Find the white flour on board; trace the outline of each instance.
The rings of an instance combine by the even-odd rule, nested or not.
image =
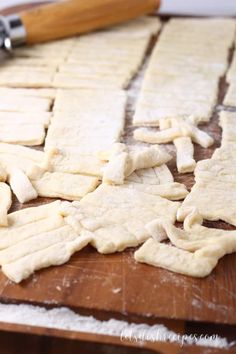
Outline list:
[[[82,316],[65,307],[49,309],[42,307],[23,304],[18,305],[12,304],[0,304],[0,321],[10,323],[25,325],[35,326],[65,330],[97,334],[116,336],[123,338],[138,339],[151,339],[152,341],[156,341],[165,339],[171,342],[181,342],[181,336],[178,338],[178,334],[170,330],[162,324],[153,325],[128,323],[129,322],[113,319],[106,321],[100,321],[91,316]],[[185,338],[185,343],[222,348],[231,346],[234,343],[228,343],[227,339],[218,336],[213,340],[204,337],[193,340],[189,338]]]

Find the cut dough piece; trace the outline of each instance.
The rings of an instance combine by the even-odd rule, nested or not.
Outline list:
[[[73,206],[78,210],[73,213],[79,221],[85,232],[88,232],[93,237],[92,244],[100,253],[112,253],[118,251],[122,251],[128,247],[134,247],[147,240],[148,234],[144,226],[149,222],[156,218],[157,216],[166,215],[170,218],[171,222],[175,222],[177,208],[179,207],[179,203],[170,201],[157,196],[141,192],[130,188],[124,185],[120,186],[111,186],[106,184],[102,184],[93,192],[88,194],[79,202],[72,202]],[[68,210],[68,216],[72,212]],[[63,215],[67,216],[65,210]]]
[[[146,225],[146,228],[152,237],[158,241],[164,240],[164,234],[170,240],[173,245],[179,248],[192,252],[207,246],[216,245],[226,250],[226,253],[231,252],[231,248],[236,250],[236,230],[228,231],[220,229],[208,228],[201,225],[202,221],[203,221],[199,213],[193,210],[186,218],[184,224],[184,230],[179,229],[170,223],[168,219],[162,218],[157,219],[151,222],[151,224]]]
[[[0,251],[0,263],[1,265],[13,262],[25,256],[33,254],[36,252],[49,247],[60,242],[71,241],[78,237],[78,236],[75,232],[71,232],[71,228],[69,225],[65,225],[58,228],[49,231],[44,233],[39,233],[19,242],[18,243]]]
[[[157,146],[145,147],[127,146],[124,144],[116,143],[118,144],[114,144],[108,157],[109,161],[107,165],[103,168],[103,182],[111,184],[123,184],[126,177],[133,173],[135,170],[153,167],[158,165],[162,165],[171,159],[170,155],[159,147]]]
[[[37,270],[48,267],[54,265],[60,265],[65,263],[71,258],[72,254],[80,250],[86,246],[92,239],[88,236],[79,236],[72,241],[66,241],[57,243],[47,248],[26,256],[15,261],[11,263],[5,264],[1,267],[3,272],[8,278],[16,283],[20,282],[28,277]],[[71,234],[75,234],[72,228],[70,228],[70,235],[66,230],[69,240]]]
[[[18,144],[26,145],[30,146],[39,145],[43,143],[44,142],[45,134],[44,126],[41,124],[20,124],[17,126],[14,124],[5,124],[0,126],[0,141],[2,142]]]
[[[17,244],[22,242],[23,240],[27,240],[36,235],[46,233],[52,231],[61,227],[65,225],[65,221],[63,217],[58,214],[53,214],[53,213],[43,217],[41,219],[37,219],[37,215],[35,215],[35,219],[31,222],[24,222],[23,218],[21,221],[22,222],[19,226],[17,223],[12,222],[8,228],[0,228],[0,232],[1,236],[0,241],[0,249],[7,249]],[[9,214],[8,221],[12,221],[12,214]],[[29,209],[24,209],[27,210]]]
[[[102,170],[105,164],[106,163],[89,153],[85,154],[80,152],[78,148],[66,147],[62,149],[55,149],[53,154],[49,153],[53,150],[49,149],[46,152],[46,160],[47,160],[51,170],[65,173],[78,174],[83,174],[95,176],[102,176],[103,174]],[[0,162],[1,160],[1,154],[0,156]]]
[[[158,131],[154,131],[146,128],[139,128],[134,131],[134,136],[135,140],[142,141],[142,142],[160,144],[167,143],[171,142],[177,138],[182,137],[191,137],[192,141],[206,148],[212,145],[214,141],[208,134],[200,130],[196,127],[185,122],[180,122],[182,123],[176,124],[171,128]]]
[[[150,238],[134,253],[134,257],[136,261],[149,264],[154,266],[163,268],[178,273],[194,277],[204,277],[210,274],[214,268],[217,264],[218,260],[216,257],[209,252],[204,253],[203,251],[204,249],[196,251],[194,253],[179,249],[169,245],[160,243],[154,239]],[[212,249],[217,248],[217,246],[208,247],[210,252]]]
[[[193,207],[196,207],[204,219],[211,220],[222,220],[236,226],[236,219],[235,210],[236,206],[235,201],[235,187],[236,179],[235,156],[235,149],[234,147],[236,138],[235,127],[236,114],[232,112],[220,112],[220,123],[223,129],[222,138],[222,147],[216,150],[211,159],[199,161],[196,166],[195,171],[195,177],[196,183],[193,187],[190,193],[186,198],[178,211],[178,220],[183,221]]]
[[[187,137],[181,137],[173,140],[174,144],[176,148],[176,158],[177,168],[179,173],[186,173],[191,172],[195,169],[196,163],[193,157],[194,151],[193,145],[191,141],[191,138]]]
[[[37,71],[31,71],[30,73],[26,71],[27,72],[22,72],[16,73],[13,75],[12,73],[6,74],[1,73],[0,78],[0,86],[14,87],[25,88],[35,88],[52,87],[53,80],[54,76],[54,73],[49,74],[49,73],[42,71],[41,72]]]
[[[9,187],[6,183],[0,182],[0,222],[0,226],[4,226],[4,227],[8,226],[8,224],[7,213],[10,208],[12,203],[11,192],[10,188]]]
[[[14,98],[14,95],[6,94],[3,93],[1,96],[0,107],[0,111],[17,112],[28,112],[30,106],[30,111],[34,112],[49,111],[50,109],[51,103],[51,99],[41,97],[27,96],[29,97],[23,96],[19,96],[17,94]],[[12,104],[13,102],[14,100],[14,104]]]
[[[207,220],[217,221],[218,220],[222,220],[236,226],[236,219],[235,210],[236,206],[235,197],[236,199],[235,190],[235,183],[226,182],[217,182],[212,180],[211,181],[205,180],[199,181],[194,185],[189,194],[184,201],[182,205],[178,211],[178,221],[183,221],[193,207],[196,207],[201,215]],[[226,183],[228,184],[226,189]]]
[[[126,181],[132,182],[146,184],[152,185],[156,185],[175,182],[174,181],[174,179],[168,167],[164,164],[160,165],[162,166],[157,166],[152,168],[142,169],[137,170],[127,177]]]
[[[52,116],[52,112],[35,112],[31,113],[25,112],[0,112],[0,127],[6,124],[6,122],[9,124],[18,126],[21,125],[31,125],[34,123],[42,125],[46,128],[49,126],[50,120]]]
[[[39,196],[56,198],[56,197],[64,199],[73,200],[79,200],[88,193],[93,191],[97,187],[99,183],[99,179],[96,177],[65,173],[57,172],[47,172],[36,166],[35,168],[28,172],[28,176],[30,179],[33,186],[37,192]]]
[[[58,214],[60,212],[61,200],[60,202],[59,200],[54,202],[35,207],[26,208],[12,213],[8,215],[8,220],[9,226],[7,230],[11,228],[13,228],[27,224],[36,222],[37,221],[48,217],[52,215]],[[4,230],[4,233],[6,229],[0,229],[0,236]],[[1,241],[1,236],[0,239]]]
[[[51,100],[55,98],[56,94],[56,90],[51,88],[35,89],[16,88],[0,87],[0,94],[5,96],[8,95],[12,97],[35,97],[40,98],[38,97],[44,98],[51,99]]]
[[[102,77],[95,78],[95,77],[90,80],[86,78],[67,75],[59,72],[55,76],[55,78],[53,82],[53,87],[67,89],[86,89],[91,88],[96,89],[111,88],[109,89],[127,88],[128,85],[130,81],[131,77],[115,76],[107,76],[102,78]]]
[[[163,198],[166,198],[172,200],[181,200],[185,198],[187,196],[188,192],[184,184],[178,183],[177,182],[171,183],[167,183],[160,185],[153,185],[131,182],[125,182],[125,186],[129,187],[129,188],[138,190],[148,194],[157,195]]]
[[[44,157],[44,153],[41,151],[22,146],[12,144],[4,143],[0,143],[0,157],[2,153],[3,154],[14,155],[19,158],[25,158],[35,162],[36,163],[40,163],[42,162]]]
[[[37,198],[38,194],[34,187],[32,185],[30,181],[23,171],[16,167],[11,167],[8,172],[8,181],[10,185],[12,190],[21,204]]]

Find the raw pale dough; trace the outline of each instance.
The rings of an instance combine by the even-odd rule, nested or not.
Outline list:
[[[147,128],[139,128],[134,131],[134,136],[135,140],[141,141],[146,143],[159,144],[168,143],[173,141],[177,138],[184,137],[191,137],[192,141],[206,148],[212,145],[214,141],[208,134],[194,126],[185,122],[181,121],[181,122],[174,125],[168,129],[164,129],[159,131],[155,130],[151,130]]]
[[[0,107],[0,111],[13,112],[29,112],[29,108],[31,112],[38,112],[49,111],[52,102],[51,99],[43,97],[25,96],[21,95],[23,96],[14,95],[14,91],[12,94],[8,93],[1,93],[1,91],[0,90],[1,96]]]
[[[80,250],[86,246],[91,240],[91,236],[79,236],[71,241],[71,235],[76,235],[76,234],[71,227],[69,234],[67,229],[63,229],[66,233],[64,242],[60,242],[53,245],[49,247],[28,255],[13,262],[2,265],[2,270],[5,275],[14,282],[18,283],[30,276],[34,271],[47,267],[54,265],[60,265],[65,263],[71,258],[72,254]],[[65,241],[68,239],[70,241]]]
[[[218,261],[213,252],[221,249],[215,245],[204,248],[199,250],[194,253],[179,249],[167,244],[160,243],[154,239],[150,238],[135,252],[134,256],[136,261],[149,264],[154,266],[163,268],[178,273],[195,277],[204,277],[210,274],[216,265]]]
[[[220,112],[220,124],[223,130],[222,137],[222,144],[220,148],[215,151],[211,159],[203,160],[198,162],[195,169],[195,177],[196,183],[193,187],[190,193],[186,198],[178,211],[178,220],[183,221],[193,207],[196,207],[204,219],[211,220],[222,220],[236,226],[236,217],[235,213],[236,207],[236,197],[235,193],[236,177],[235,152],[236,130],[235,131],[236,114],[231,112]]]
[[[31,113],[27,112],[0,112],[0,127],[7,124],[6,123],[17,126],[24,125],[22,126],[28,125],[34,123],[42,125],[46,128],[49,126],[50,120],[52,116],[52,112],[35,112]]]
[[[42,124],[18,124],[16,127],[16,124],[12,123],[13,124],[6,123],[4,125],[0,125],[0,141],[2,142],[18,144],[31,146],[40,145],[44,142],[45,134],[44,125]]]
[[[135,189],[131,189],[125,185],[119,186],[113,186],[102,184],[93,192],[85,196],[81,201],[72,203],[74,210],[71,210],[70,205],[64,203],[64,209],[63,216],[73,215],[79,221],[83,229],[82,234],[88,234],[92,236],[92,245],[101,253],[112,253],[118,251],[122,251],[128,247],[134,247],[147,240],[148,234],[143,226],[158,216],[167,215],[173,223],[176,217],[176,212],[180,203],[167,200],[155,195],[142,192]]]
[[[151,168],[141,169],[137,170],[130,175],[130,176],[126,178],[126,180],[131,182],[147,184],[152,185],[156,185],[175,182],[174,181],[174,179],[168,167],[164,164],[160,165],[162,166],[158,166]]]
[[[10,188],[9,187],[6,183],[0,182],[0,222],[0,226],[4,226],[4,227],[8,226],[7,213],[10,208],[12,203],[11,192]]]
[[[220,229],[208,228],[201,225],[203,219],[195,209],[186,218],[184,224],[184,230],[177,228],[166,218],[159,218],[146,225],[146,229],[153,238],[147,241],[135,254],[135,259],[138,261],[162,267],[170,270],[176,272],[192,276],[203,277],[209,274],[217,264],[218,260],[226,254],[231,253],[236,251],[236,231],[228,231]],[[159,243],[166,238],[170,238],[169,239],[175,247]]]
[[[17,198],[20,203],[24,203],[37,198],[38,194],[28,178],[21,169],[20,169],[16,167],[11,167],[8,171],[8,181],[14,194],[15,194]]]
[[[50,215],[37,219],[38,215],[35,214],[35,221],[28,222],[23,219],[24,215],[22,215],[21,225],[18,225],[13,222],[8,228],[0,228],[1,239],[0,240],[0,249],[7,249],[10,247],[22,242],[23,240],[27,240],[36,235],[46,233],[61,227],[65,224],[64,218],[58,214],[54,214],[52,213],[50,217]],[[12,214],[8,214],[8,220],[12,218]],[[26,211],[29,209],[25,209]]]
[[[103,170],[103,182],[111,184],[123,184],[126,177],[132,174],[135,170],[148,168],[153,167],[164,164],[171,159],[171,156],[166,152],[156,145],[156,146],[147,147],[137,146],[127,146],[124,144],[117,143],[112,146],[111,152],[107,154],[109,161]]]
[[[217,98],[218,90],[218,82],[220,77],[223,76],[228,64],[227,62],[229,50],[233,42],[235,30],[235,22],[230,19],[219,20],[219,19],[177,19],[171,19],[165,26],[156,45],[153,50],[149,64],[145,74],[140,96],[137,105],[133,121],[134,125],[159,125],[161,119],[178,118],[187,118],[192,115],[191,119],[196,124],[210,119]],[[220,34],[219,25],[224,26],[224,34]],[[154,98],[149,94],[156,94]]]
[[[130,189],[134,189],[153,195],[158,195],[158,196],[172,200],[181,200],[185,198],[187,196],[188,192],[185,186],[185,185],[176,182],[172,183],[166,183],[163,185],[155,185],[143,184],[131,182],[125,182],[125,186],[129,187]]]
[[[56,73],[53,84],[54,87],[69,88],[126,88],[142,63],[145,54],[151,37],[154,33],[156,34],[160,28],[160,22],[149,17],[132,21],[129,23],[113,27],[112,29],[106,30],[80,37],[73,43],[73,47],[68,54],[65,65],[59,66],[59,71]]]
[[[226,77],[226,80],[229,85],[228,90],[226,93],[226,95],[223,102],[224,105],[236,107],[236,87],[235,83],[236,77],[236,52],[234,49],[233,60],[229,70]]]
[[[196,163],[193,157],[194,151],[193,145],[190,137],[181,137],[177,138],[173,141],[176,148],[176,160],[177,168],[179,173],[186,173],[191,172],[195,169]]]
[[[102,168],[105,163],[101,161],[96,157],[96,153],[101,150],[109,150],[112,144],[120,140],[124,125],[125,110],[127,97],[125,92],[121,90],[110,91],[84,90],[78,90],[71,92],[64,90],[58,90],[54,108],[54,116],[51,124],[49,128],[45,144],[45,150],[48,154],[51,148],[57,148],[50,157],[51,169],[60,172],[88,174],[98,176],[102,176]]]
[[[37,192],[39,196],[46,197],[67,199],[70,200],[79,200],[88,193],[93,191],[97,187],[99,183],[99,179],[96,177],[74,174],[65,173],[57,172],[48,172],[39,167],[35,166],[34,168],[30,170],[27,174],[30,179],[33,186]]]
[[[5,96],[5,95],[13,97],[35,97],[40,98],[38,97],[44,98],[51,99],[49,102],[55,98],[56,94],[56,90],[51,88],[35,89],[15,88],[4,87],[0,87],[0,94]],[[47,108],[49,108],[48,105]]]

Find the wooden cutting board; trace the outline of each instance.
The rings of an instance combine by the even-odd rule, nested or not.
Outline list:
[[[133,249],[120,253],[105,256],[97,253],[92,247],[88,247],[73,256],[67,264],[57,267],[53,267],[40,271],[18,285],[12,283],[0,272],[0,302],[17,303],[24,302],[46,306],[67,306],[82,314],[90,314],[102,319],[112,317],[125,318],[139,322],[152,323],[158,319],[162,321],[170,319],[192,321],[204,321],[216,323],[236,324],[236,278],[234,273],[236,268],[236,254],[224,257],[210,276],[203,279],[196,279],[177,274],[158,268],[136,263],[133,258]],[[211,123],[203,128],[215,138],[216,144],[209,149],[204,149],[197,146],[195,156],[197,160],[210,157],[215,148],[220,145],[220,130],[217,124],[218,118],[216,112]],[[177,175],[174,161],[169,165],[177,181],[185,183],[190,188],[193,183],[193,174]],[[41,197],[35,202],[23,206],[26,207],[52,201]],[[221,102],[226,86],[223,79],[218,102]],[[227,229],[233,228],[222,223],[206,223],[209,227],[218,225]],[[129,117],[127,115],[127,130],[129,134],[125,137],[129,142],[131,130]],[[21,205],[14,203],[13,210],[21,209]]]

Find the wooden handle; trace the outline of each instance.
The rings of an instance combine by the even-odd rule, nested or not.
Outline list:
[[[66,37],[90,31],[126,21],[154,11],[159,7],[160,0],[69,0],[63,2],[46,5],[24,12],[20,14],[21,19],[25,27],[27,35],[27,43],[32,44]]]

